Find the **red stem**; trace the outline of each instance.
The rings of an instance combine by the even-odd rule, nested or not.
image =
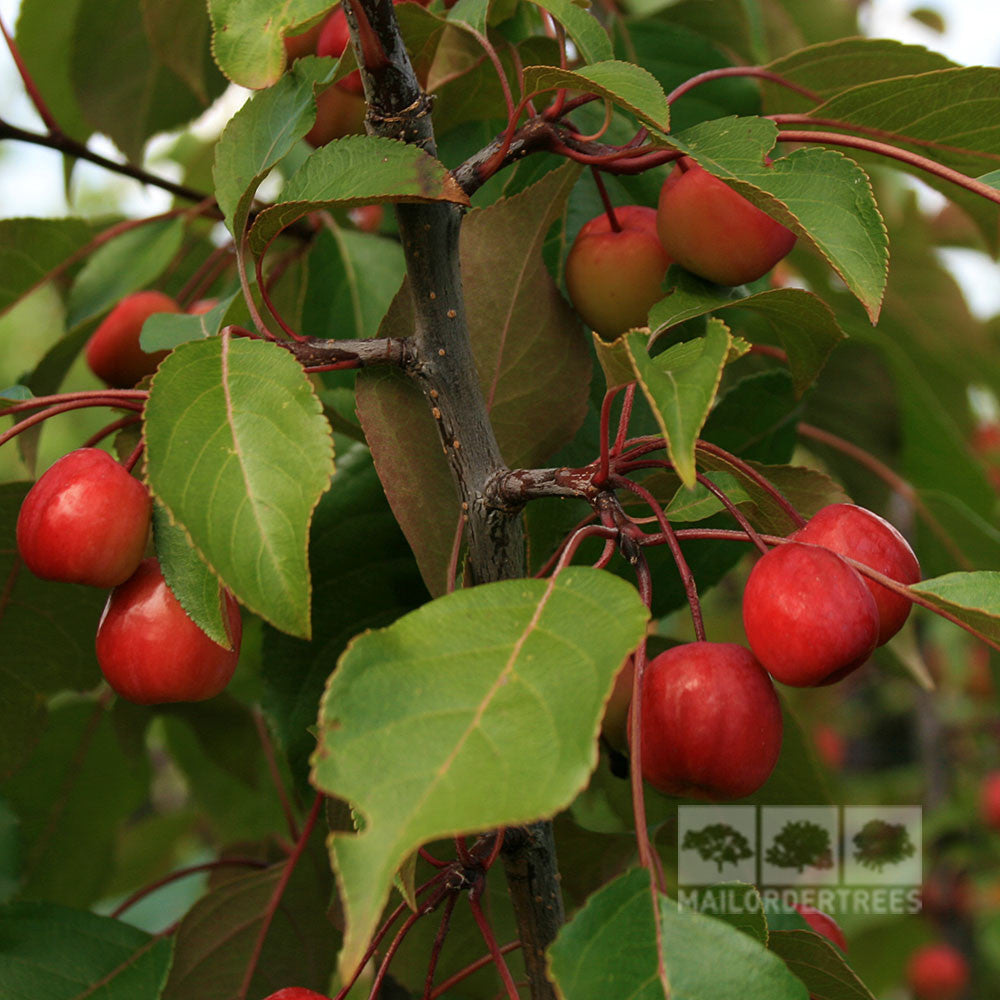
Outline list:
[[[9,32],[1,17],[0,28],[29,98],[52,137],[63,135],[61,128],[45,102],[24,61],[13,37]]]
[[[131,473],[141,457],[144,450],[145,444],[141,439],[127,458],[122,464],[125,470]]]
[[[912,166],[964,188],[992,202],[1000,204],[1000,190],[920,155],[889,144],[862,137],[829,132],[795,131],[782,130],[778,133],[777,141],[841,146],[878,154]]]
[[[241,867],[261,869],[268,867],[268,863],[260,859],[248,857],[231,857],[178,869],[135,892],[110,913],[110,917],[116,919],[138,902],[159,889],[181,879],[197,873],[216,870],[227,867]]]
[[[706,441],[699,439],[696,444],[696,449],[719,457],[738,468],[745,475],[763,489],[767,491],[789,517],[797,527],[802,527],[807,521],[795,508],[767,479],[741,459],[718,446]]]
[[[450,862],[446,862],[431,855],[425,848],[422,847],[418,849],[419,856],[434,867],[440,869],[447,868],[450,866]]]
[[[132,415],[121,418],[107,425],[87,439],[80,447],[85,448],[94,447],[105,438],[119,430],[132,425],[141,421],[141,416]]]
[[[581,519],[561,542],[554,552],[538,571],[534,574],[534,578],[543,578],[548,576],[559,562],[566,547],[578,531],[591,524],[597,516],[592,510],[588,515]]]
[[[271,780],[278,796],[292,843],[296,842],[300,834],[292,805],[280,773],[272,740],[263,715],[259,708],[255,707],[252,714],[258,736],[265,758]]]
[[[494,961],[494,956],[491,952],[455,973],[441,984],[428,996],[426,1000],[435,1000],[446,995],[455,985]],[[499,948],[499,952],[504,955],[516,950],[522,946],[520,941],[513,941]]]
[[[972,563],[926,506],[912,485],[869,452],[838,436],[810,424],[800,423],[796,428],[801,435],[823,443],[850,457],[873,473],[911,505],[962,568],[969,570],[973,568]]]
[[[902,134],[844,121],[814,117],[809,114],[776,114],[765,116],[779,125],[792,124],[813,125],[834,128],[893,141],[922,146],[939,151],[1000,161],[1000,154],[949,145],[932,140],[922,139]]]
[[[490,952],[492,960],[496,966],[510,1000],[520,1000],[516,986],[489,922],[484,913],[478,899],[480,892],[474,887],[469,894],[469,902],[471,911],[483,938]]]
[[[621,226],[616,215],[611,201],[603,181],[598,171],[592,167],[591,172],[605,210],[612,232],[621,232]]]
[[[635,652],[632,697],[629,710],[630,716],[629,736],[631,793],[636,837],[640,863],[649,871],[654,884],[662,888],[662,875],[658,865],[654,864],[654,852],[649,836],[646,815],[642,769],[641,727],[644,678],[647,665],[647,644],[644,638]],[[652,583],[648,564],[644,557],[636,565],[637,583],[644,604],[650,609],[652,597]]]
[[[137,412],[143,411],[141,405],[118,402],[111,404],[103,404],[87,401],[73,401],[61,405],[53,406],[32,415],[19,422],[0,435],[0,447],[24,431],[54,416],[77,409],[98,405],[113,405],[120,408],[131,409]]]
[[[122,406],[124,401],[144,401],[148,396],[148,390],[127,390],[103,389],[36,397],[9,405],[0,410],[0,417],[16,413],[62,403],[76,401],[87,401],[90,405],[115,407]]]
[[[613,475],[610,482],[614,487],[626,489],[640,497],[648,504],[658,521],[678,570],[687,596],[696,637],[698,641],[705,641],[705,631],[697,588],[692,572],[682,552],[675,532],[666,517],[660,505],[648,490],[628,478]]]
[[[594,486],[600,490],[607,482],[610,472],[610,414],[614,400],[622,388],[617,387],[607,391],[603,399],[600,414],[599,434],[600,446],[599,467],[591,481]]]
[[[291,328],[284,320],[271,300],[263,274],[263,258],[270,246],[268,243],[268,248],[255,260],[255,270],[257,281],[257,285],[264,303],[266,307],[286,335],[299,342],[305,341],[309,338],[300,334]]]
[[[369,993],[369,1000],[376,1000],[391,963],[403,940],[408,932],[421,917],[432,911],[451,890],[444,886],[415,912],[410,915],[400,928],[390,945],[380,965]],[[338,1000],[342,994],[338,994]]]
[[[721,501],[728,512],[741,526],[749,538],[762,554],[766,554],[769,550],[758,533],[743,514],[721,489],[706,476],[700,473],[696,473],[696,480]]]
[[[612,449],[613,454],[620,454],[623,449],[631,416],[636,390],[636,383],[632,382],[627,386],[620,416],[618,429],[614,445]]]
[[[754,77],[770,81],[802,95],[818,104],[822,102],[821,96],[812,91],[762,67],[734,66],[709,70],[692,77],[674,89],[666,98],[668,105],[701,84],[716,79],[731,77]]]
[[[432,993],[434,976],[444,942],[450,926],[451,917],[458,898],[457,893],[452,893],[448,898],[445,904],[441,921],[432,946],[422,999],[426,1000]]]
[[[315,798],[303,829],[291,855],[286,862],[281,876],[273,892],[264,915],[259,932],[238,993],[238,1000],[246,1000],[249,988],[261,956],[266,938],[289,881],[303,853],[317,821],[324,799],[323,794],[317,794]]]

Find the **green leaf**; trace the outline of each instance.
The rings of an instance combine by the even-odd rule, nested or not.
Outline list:
[[[321,741],[314,757],[313,782],[325,792],[347,799],[364,814],[364,831],[356,835],[334,834],[330,848],[339,877],[348,923],[340,967],[352,970],[362,953],[388,895],[394,873],[407,854],[425,842],[442,836],[531,821],[563,809],[584,784],[596,763],[596,738],[603,706],[619,666],[644,633],[647,612],[633,588],[607,573],[572,567],[549,581],[521,580],[487,584],[447,595],[405,616],[387,629],[364,634],[347,649],[332,677],[321,707]]]
[[[671,144],[696,159],[703,168],[728,183],[738,193],[810,242],[837,272],[866,309],[873,323],[877,320],[884,291],[888,265],[888,244],[886,231],[867,176],[857,163],[834,150],[815,148],[799,149],[766,165],[765,158],[774,145],[778,127],[765,119],[741,118],[707,122],[670,137]]]
[[[809,46],[774,60],[768,65],[768,69],[816,93],[821,101],[828,100],[843,92],[875,82],[948,68],[956,65],[944,56],[917,45],[910,45],[884,38],[848,38]],[[787,88],[765,83],[765,101],[768,112],[784,112],[815,107],[817,102],[795,94]]]
[[[0,314],[4,313],[23,297],[48,279],[53,270],[88,243],[100,228],[96,225],[81,219],[52,219],[20,218],[0,220]]]
[[[858,85],[833,97],[809,113],[815,117],[849,122],[885,131],[915,141],[895,138],[892,143],[912,149],[972,176],[996,168],[997,150],[1000,145],[1000,69],[987,67],[941,69],[916,75]],[[928,152],[927,140],[934,144]]]
[[[873,995],[849,966],[838,948],[822,936],[810,930],[773,930],[769,936],[768,947],[785,962],[790,970],[808,987],[810,997],[816,1000],[874,1000]]]
[[[659,893],[651,895],[649,875],[644,869],[635,869],[601,888],[563,929],[549,951],[549,966],[560,996],[573,1000],[605,1000],[609,997],[628,997],[637,1000],[662,1000],[667,996],[697,1000],[730,1000],[738,996],[747,1000],[806,1000],[806,989],[784,964],[750,935],[713,918],[678,908],[678,903]]]
[[[405,276],[405,262],[401,245],[393,240],[330,224],[316,236],[308,257],[308,277],[301,328],[312,338],[364,339],[376,336],[380,324]]]
[[[6,1000],[73,1000],[93,992],[95,984],[100,984],[101,1000],[135,1000],[159,996],[165,982],[173,948],[172,938],[157,938],[117,920],[48,903],[17,903],[0,909],[0,934],[5,946],[0,957],[0,992]]]
[[[675,345],[651,359],[647,352],[648,335],[641,332],[626,334],[623,339],[641,388],[651,407],[667,443],[670,459],[684,484],[691,488],[695,482],[695,443],[711,408],[732,346],[732,336],[720,320],[710,320],[705,337]]]
[[[211,58],[209,44],[211,28],[204,0],[143,0],[142,7],[143,20],[151,49],[157,59],[167,68],[177,75],[204,104],[208,105],[213,97],[224,89],[226,81],[222,79]]]
[[[182,219],[167,219],[129,230],[102,246],[91,255],[77,277],[69,294],[67,324],[71,329],[83,322],[99,315],[126,295],[145,287],[154,281],[164,272],[180,249],[184,233],[184,225]]]
[[[21,0],[16,29],[16,43],[34,81],[39,88],[51,113],[65,134],[85,143],[93,130],[84,119],[73,88],[71,77],[72,50],[75,43],[77,14],[82,0]]]
[[[299,26],[317,17],[330,8],[330,0],[288,0],[276,6],[271,0],[209,0],[208,7],[213,29],[212,52],[222,72],[233,82],[251,89],[267,88],[276,83],[285,68],[286,60],[283,37],[296,33]]]
[[[146,34],[142,6],[131,0],[80,0],[74,31],[71,59],[71,76],[76,97],[87,121],[97,130],[109,135],[132,162],[139,162],[145,142],[150,136],[188,122],[199,115],[224,88],[225,82],[217,73],[209,82],[209,92],[199,95],[159,59]],[[207,37],[185,39],[194,51],[207,56]]]
[[[171,350],[180,344],[215,336],[220,330],[229,311],[235,302],[242,304],[242,296],[235,294],[221,301],[206,313],[193,314],[185,313],[157,313],[149,317],[143,326],[140,337],[140,347],[149,354],[160,350]]]
[[[604,28],[593,15],[571,0],[532,0],[530,1],[548,12],[564,27],[586,63],[596,63],[613,59],[611,42]]]
[[[148,481],[153,492],[186,531],[209,566],[242,603],[276,627],[307,638],[310,631],[310,595],[306,542],[312,513],[332,474],[332,448],[327,424],[307,376],[290,354],[272,343],[222,337],[180,345],[164,360],[154,377],[145,413]]]
[[[797,424],[802,418],[802,404],[795,396],[789,372],[779,369],[772,369],[742,377],[719,397],[702,431],[702,438],[735,455],[761,462],[780,464],[791,459],[797,440]]]
[[[20,818],[22,842],[27,845],[20,891],[22,898],[39,898],[74,906],[87,907],[100,897],[111,875],[119,828],[142,803],[147,792],[148,766],[145,757],[135,759],[124,753],[106,708],[96,701],[72,699],[51,710],[49,724],[41,736],[38,750],[21,770],[0,787],[0,792]]]
[[[19,384],[10,386],[0,391],[0,408],[9,404],[22,402],[34,398],[34,395],[28,387]]]
[[[253,252],[262,253],[277,234],[297,219],[312,212],[386,201],[423,202],[447,201],[468,205],[468,197],[452,178],[448,169],[418,146],[391,139],[369,136],[348,136],[328,143],[312,153],[283,189],[280,203],[262,211],[250,231],[250,245]]]
[[[743,932],[762,945],[766,945],[768,937],[768,925],[764,910],[764,903],[757,887],[745,882],[734,881],[719,883],[702,888],[697,891],[699,912],[707,913]]]
[[[272,898],[285,871],[285,862],[229,880],[196,902],[177,929],[174,959],[161,1000],[219,1000],[223,997],[237,997]],[[292,873],[272,921],[246,996],[263,997],[291,984],[319,991],[327,988],[338,937],[326,914],[331,888],[330,872],[320,849],[306,851]]]
[[[310,567],[315,605],[324,611],[314,619],[312,641],[308,643],[267,627],[263,637],[262,674],[265,687],[264,705],[297,777],[307,775],[307,760],[317,741],[309,730],[316,722],[320,697],[337,659],[351,638],[368,629],[383,627],[429,598],[407,543],[389,507],[366,448],[357,444],[338,457],[337,472],[317,508],[310,533]]]
[[[688,319],[726,309],[750,310],[762,321],[765,328],[779,340],[787,354],[797,394],[801,395],[816,378],[833,348],[845,336],[829,306],[811,292],[795,288],[773,289],[747,295],[740,289],[728,289],[703,280],[677,267],[668,272],[668,283],[674,283],[671,293],[651,308],[648,322],[655,338],[671,327]],[[726,316],[728,323],[736,329],[740,329],[738,316]],[[751,327],[747,334],[751,341],[758,342]]]
[[[216,146],[214,176],[217,198],[228,228],[235,236],[243,233],[252,201],[258,185],[268,173],[307,133],[315,120],[316,110],[314,86],[331,76],[329,61],[315,58],[298,59],[290,71],[268,90],[255,95],[229,121]]]
[[[977,571],[973,572],[956,572],[917,583],[912,587],[937,607],[948,612],[993,640],[1000,641],[1000,571]]]
[[[92,587],[41,581],[30,573],[18,558],[14,531],[20,506],[31,484],[9,483],[0,485],[0,578],[6,598],[0,610],[0,647],[5,652],[0,660],[0,681],[5,695],[0,700],[0,778],[13,772],[31,752],[45,728],[47,697],[65,689],[81,690],[93,687],[101,679],[94,660],[93,645],[97,622],[107,595]]]
[[[159,503],[155,503],[153,514],[153,531],[156,554],[168,586],[188,615],[214,642],[228,649],[233,648],[223,616],[222,593],[218,579],[206,565],[190,542],[184,529],[171,521],[169,512]]]
[[[670,112],[663,89],[654,76],[641,67],[629,62],[610,60],[582,67],[575,72],[551,66],[527,66],[524,71],[524,93],[562,88],[597,94],[630,111],[641,121],[662,132],[668,132]]]
[[[487,31],[487,21],[490,4],[490,0],[460,0],[448,11],[447,20],[452,23],[467,26],[480,35],[485,36]]]

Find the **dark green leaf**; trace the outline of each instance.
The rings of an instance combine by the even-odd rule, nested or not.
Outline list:
[[[332,474],[332,449],[328,427],[308,378],[289,353],[271,343],[222,337],[180,345],[164,360],[155,375],[145,413],[147,473],[151,489],[187,533],[211,569],[246,606],[283,630],[308,637],[311,612],[306,542],[312,513]]]
[[[117,920],[48,903],[18,903],[0,909],[0,934],[5,944],[0,957],[0,991],[6,1000],[71,1000],[92,993],[94,985],[100,983],[101,1000],[143,1000],[160,996],[171,960],[173,943],[171,938],[157,938]]]
[[[848,965],[839,949],[817,933],[810,930],[776,930],[771,932],[768,947],[785,961],[789,969],[805,983],[809,990],[810,996],[816,1000],[874,1000],[872,994]]]
[[[454,592],[407,615],[388,628],[364,634],[348,648],[331,679],[321,707],[321,742],[314,759],[313,783],[324,791],[350,801],[364,817],[363,833],[334,836],[331,846],[348,918],[341,968],[354,969],[386,901],[394,872],[411,851],[426,842],[446,835],[535,820],[564,808],[585,783],[596,762],[596,737],[605,700],[620,664],[644,634],[647,612],[634,589],[606,573],[573,566],[553,579],[506,581]]]
[[[689,319],[726,309],[749,310],[760,320],[773,339],[778,338],[786,352],[797,392],[800,396],[818,375],[831,351],[844,336],[830,307],[812,293],[801,289],[772,289],[748,295],[742,289],[728,289],[703,280],[679,268],[668,271],[667,285],[674,284],[670,294],[650,309],[649,324],[654,336],[666,333],[670,327]],[[738,317],[726,312],[725,321],[741,334]],[[757,342],[752,326],[748,332],[749,340]]]

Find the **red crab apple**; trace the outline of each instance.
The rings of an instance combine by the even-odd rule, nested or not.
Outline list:
[[[906,980],[916,1000],[958,1000],[964,993],[969,981],[969,968],[965,957],[955,948],[943,941],[924,945],[911,955],[906,968]]]
[[[239,609],[232,596],[225,591],[225,615],[233,649],[227,649],[216,643],[191,620],[166,584],[158,560],[150,558],[143,561],[132,577],[112,591],[99,623],[96,641],[97,660],[106,680],[119,695],[138,704],[198,701],[213,697],[226,687],[237,665],[242,628]]]
[[[793,537],[798,541],[821,546],[861,563],[900,583],[910,585],[920,581],[920,566],[912,549],[897,529],[878,515],[862,507],[839,502],[821,509]],[[862,578],[875,600],[879,615],[879,645],[885,644],[902,627],[912,607],[908,599],[867,578]]]
[[[647,325],[649,308],[662,297],[661,284],[671,259],[660,244],[656,229],[656,212],[652,208],[631,205],[615,207],[614,214],[620,229],[614,229],[606,212],[592,219],[581,228],[566,259],[566,283],[571,301],[583,320],[602,337],[612,338],[629,329]]]
[[[1000,830],[1000,771],[992,771],[983,778],[980,788],[980,796],[979,800],[980,814],[983,823],[996,830]]]
[[[661,189],[657,214],[657,227],[661,243],[672,259],[691,272],[719,284],[733,286],[752,281],[762,276],[790,252],[796,240],[796,235],[756,207],[719,179],[702,168],[692,158],[684,157],[674,168]]]
[[[18,550],[28,568],[40,578],[110,588],[127,580],[142,560],[150,525],[151,501],[147,489],[108,453],[96,448],[80,448],[58,459],[31,488],[20,509],[16,531]]]
[[[85,349],[86,361],[94,373],[111,387],[130,388],[145,376],[153,373],[168,352],[164,350],[149,354],[141,349],[139,339],[143,325],[149,316],[158,313],[181,313],[181,309],[174,299],[160,291],[148,290],[128,295],[119,302],[104,319],[89,340]]]
[[[743,594],[743,621],[749,644],[757,658],[775,679],[792,686],[814,686],[837,681],[863,663],[875,648],[879,632],[879,617],[876,602],[860,575],[837,554],[824,547],[793,541],[777,546],[759,559],[751,572]]]
[[[330,1000],[327,996],[302,987],[285,987],[263,999],[266,1000]]]
[[[848,951],[846,938],[841,928],[834,919],[822,911],[804,904],[796,904],[795,908],[803,918],[812,930],[826,938],[844,952]]]
[[[705,799],[736,799],[753,793],[767,780],[778,758],[782,737],[782,711],[771,680],[749,650],[737,644],[698,642],[673,647],[650,661],[644,674],[641,715],[641,748],[643,777],[657,789],[668,794]]]

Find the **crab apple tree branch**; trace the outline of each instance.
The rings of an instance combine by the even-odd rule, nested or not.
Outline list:
[[[467,519],[468,565],[473,580],[479,583],[524,576],[526,569],[523,530],[518,510],[486,503],[486,486],[505,467],[477,378],[466,318],[459,263],[459,234],[464,210],[454,204],[438,203],[429,205],[399,204],[396,213],[413,300],[415,322],[411,343],[415,359],[411,371],[430,405],[442,414],[436,424]],[[366,127],[369,134],[413,143],[434,155],[436,151],[430,101],[421,88],[401,38],[392,3],[387,0],[356,0],[346,6],[348,23],[362,75],[367,102]],[[554,990],[546,974],[544,954],[562,922],[563,912],[551,825],[545,822],[533,824],[520,837],[509,831],[502,854],[525,955],[533,1000],[554,1000]]]

